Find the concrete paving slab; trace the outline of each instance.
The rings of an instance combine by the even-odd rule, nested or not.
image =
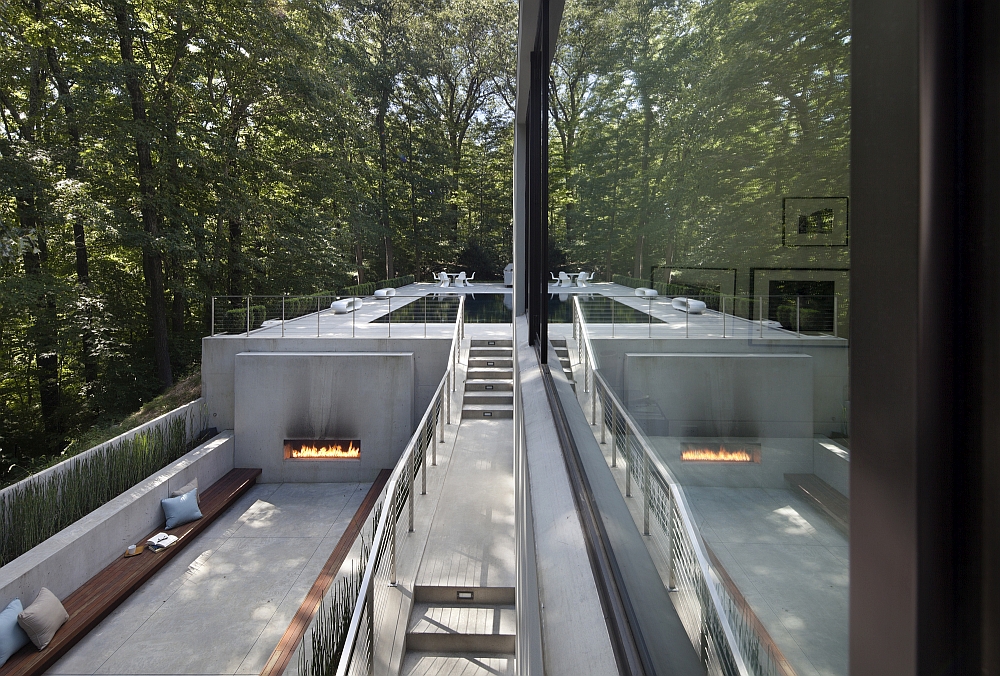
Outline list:
[[[53,674],[215,674],[258,673],[368,490],[368,484],[256,485],[248,494],[94,630],[49,671]],[[309,527],[300,527],[296,520],[311,520]]]

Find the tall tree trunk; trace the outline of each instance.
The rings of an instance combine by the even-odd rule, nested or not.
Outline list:
[[[81,139],[78,119],[73,99],[72,86],[66,77],[55,48],[50,46],[46,52],[47,60],[66,118],[69,143],[66,164],[66,178],[79,180],[80,169]],[[89,289],[90,284],[89,271],[89,262],[83,218],[77,215],[73,220],[73,228],[77,284],[83,289]],[[88,307],[87,312],[86,325],[81,336],[81,348],[85,382],[92,383],[97,380],[97,361],[92,350],[92,318]]]
[[[148,311],[154,346],[154,354],[157,372],[163,386],[173,385],[172,371],[170,361],[162,259],[154,241],[159,233],[160,216],[155,204],[155,181],[150,139],[152,131],[148,128],[146,106],[133,49],[134,38],[130,18],[130,8],[125,0],[114,0],[112,6],[118,34],[126,87],[131,105],[133,120],[136,124],[135,143],[140,196],[140,209],[144,229],[148,236],[142,252],[143,270],[150,294]]]
[[[392,234],[390,229],[387,187],[387,174],[388,170],[386,117],[389,101],[389,92],[383,92],[379,104],[376,120],[377,131],[379,139],[379,157],[380,169],[378,190],[379,196],[380,223],[383,235],[385,251],[385,266],[386,278],[391,280],[395,275],[393,253]]]
[[[243,274],[242,247],[243,223],[239,217],[231,217],[228,221],[229,226],[228,271],[228,295],[235,297],[243,296],[245,292]]]
[[[641,164],[641,175],[642,187],[639,220],[636,236],[633,274],[633,278],[642,278],[643,259],[645,240],[645,234],[648,230],[650,203],[649,156],[651,129],[654,118],[651,102],[647,93],[642,90],[643,124]]]

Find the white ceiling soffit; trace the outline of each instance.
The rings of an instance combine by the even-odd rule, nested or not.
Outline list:
[[[517,89],[515,113],[517,123],[524,123],[527,110],[527,95],[530,85],[530,54],[533,47],[537,28],[539,11],[541,0],[521,0],[519,10],[517,57]],[[564,7],[565,0],[550,0],[550,37],[549,41],[550,51],[549,58],[551,62],[559,33],[559,28]]]

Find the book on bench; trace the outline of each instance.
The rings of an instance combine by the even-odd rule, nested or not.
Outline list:
[[[155,552],[169,547],[179,540],[175,535],[169,535],[164,532],[160,532],[149,539],[146,543],[149,549]]]

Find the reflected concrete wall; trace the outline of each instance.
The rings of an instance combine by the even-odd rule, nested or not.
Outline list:
[[[733,338],[685,339],[615,339],[592,339],[602,375],[620,395],[624,396],[624,366],[626,353],[728,353],[774,355],[801,354],[811,356],[812,382],[812,410],[813,433],[829,436],[846,432],[845,405],[850,399],[847,341],[826,339],[821,341],[808,339],[782,340],[750,340]]]
[[[276,353],[240,353],[235,356],[235,459],[237,467],[261,467],[261,482],[350,482],[373,481],[380,469],[394,467],[413,430],[414,358],[412,353]],[[286,460],[283,456],[284,439],[361,439],[361,456],[360,460]]]
[[[802,354],[690,353],[626,354],[623,361],[623,380],[626,404],[636,421],[641,424],[657,452],[683,485],[775,488],[784,487],[784,473],[813,473],[815,465],[813,430],[813,358]],[[717,443],[749,441],[761,443],[760,463],[687,462],[681,460],[682,443],[701,440]]]

